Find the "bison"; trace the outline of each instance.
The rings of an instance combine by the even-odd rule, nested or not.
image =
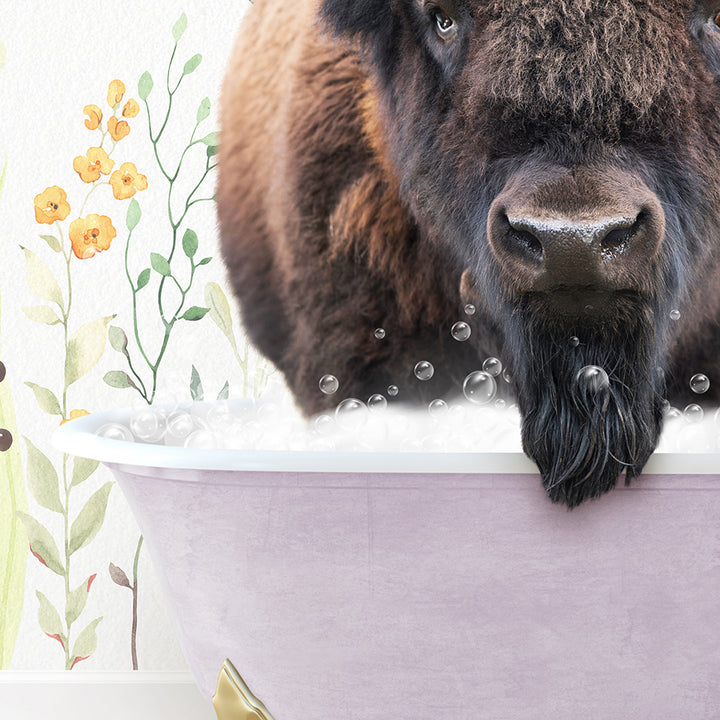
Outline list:
[[[217,199],[223,257],[251,339],[280,369],[301,408],[310,415],[339,401],[318,391],[318,379],[330,372],[339,379],[343,395],[363,398],[396,384],[404,401],[421,402],[456,391],[488,355],[502,358],[513,379],[508,386],[521,409],[523,450],[537,463],[550,499],[572,507],[638,475],[657,444],[668,401],[681,407],[696,400],[687,383],[696,372],[709,376],[711,388],[702,399],[715,404],[720,397],[720,0],[259,0],[246,14],[223,87]],[[476,305],[470,340],[458,343],[449,333],[468,302]],[[425,384],[412,377],[416,361],[430,360],[436,371]],[[603,369],[585,385],[578,381],[587,367]],[[387,332],[380,342],[373,333],[380,326]]]

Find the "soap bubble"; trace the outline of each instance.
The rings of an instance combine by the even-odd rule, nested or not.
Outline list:
[[[206,415],[206,420],[209,427],[216,431],[222,431],[230,426],[234,422],[234,417],[228,406],[227,402],[218,402],[209,409]]]
[[[703,420],[704,414],[703,408],[699,405],[693,403],[686,406],[683,412],[683,417],[690,422],[699,422]]]
[[[220,440],[214,433],[209,430],[203,429],[199,429],[188,435],[184,442],[184,447],[195,449],[217,449],[222,447],[222,444]]]
[[[474,371],[465,378],[463,385],[463,393],[468,400],[476,404],[483,405],[488,403],[494,398],[497,388],[494,377],[486,371]]]
[[[489,357],[483,362],[482,369],[489,374],[494,377],[496,377],[501,374],[503,368],[502,363],[498,358],[493,357]]]
[[[161,439],[165,431],[165,420],[160,413],[148,406],[132,414],[129,423],[129,428],[136,439],[146,442],[156,442]]]
[[[334,432],[335,423],[332,417],[326,414],[321,414],[314,419],[313,424],[314,429],[319,435],[328,436]]]
[[[395,385],[390,385],[387,390],[388,394],[392,397],[394,397],[398,395],[399,391],[398,387]]]
[[[573,336],[569,339],[569,343],[571,347],[575,348],[579,346],[580,342],[579,338],[577,336]]]
[[[195,422],[192,415],[186,412],[179,411],[170,415],[167,420],[166,439],[169,437],[179,440],[184,440],[195,428]]]
[[[419,361],[414,368],[414,373],[417,378],[422,381],[426,381],[432,378],[434,374],[434,367],[430,362],[426,361]]]
[[[446,402],[442,399],[434,399],[429,403],[428,407],[428,411],[431,416],[435,418],[440,418],[447,414],[449,408]]]
[[[710,387],[710,382],[707,376],[699,373],[692,376],[690,383],[691,390],[696,393],[699,394],[705,393]]]
[[[582,368],[577,374],[575,380],[577,387],[581,392],[585,393],[589,392],[593,394],[597,394],[606,391],[609,387],[609,378],[606,372],[603,368],[593,365],[589,365]]]
[[[386,331],[382,328],[378,328],[374,330],[374,335],[376,339],[380,340],[384,339],[386,335]]]
[[[327,375],[322,376],[319,382],[319,387],[322,392],[329,395],[334,393],[338,390],[339,386],[339,382],[336,377],[330,374],[325,374]]]
[[[467,340],[471,335],[471,328],[466,322],[460,321],[454,324],[451,329],[451,334],[454,339],[461,342]]]
[[[664,411],[664,415],[666,420],[672,420],[677,419],[682,417],[681,411],[677,408],[671,406],[667,406],[669,407]]]
[[[368,409],[374,412],[381,411],[387,407],[387,401],[385,397],[381,394],[376,393],[370,396],[367,402]]]
[[[350,431],[356,431],[366,423],[368,412],[366,405],[360,400],[355,398],[347,398],[338,405],[335,411],[336,422],[342,429]]]
[[[506,406],[506,402],[504,399],[500,398],[495,401],[494,405],[496,409],[500,410],[504,410]]]
[[[669,315],[671,319],[671,320],[676,321],[680,319],[681,315],[680,311],[677,309],[673,309],[670,313]]]
[[[106,423],[96,430],[95,434],[98,436],[106,439],[115,440],[126,442],[134,442],[134,437],[132,433],[125,425],[118,423]]]
[[[476,306],[470,303],[469,303],[467,304],[466,304],[464,308],[464,312],[468,315],[474,315],[476,311]]]
[[[505,382],[509,384],[512,383],[512,377],[508,369],[504,369],[502,373],[502,377]]]

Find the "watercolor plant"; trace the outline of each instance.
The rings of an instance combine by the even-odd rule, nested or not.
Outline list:
[[[129,119],[138,116],[139,106],[133,98],[122,104],[126,86],[119,80],[113,80],[108,87],[107,102],[112,112],[104,123],[103,110],[95,104],[84,107],[86,129],[100,133],[98,142],[73,160],[72,167],[82,183],[89,186],[76,217],[65,227],[72,210],[66,191],[57,185],[48,187],[34,198],[35,221],[52,226],[55,232],[40,235],[50,250],[62,257],[62,278],[58,280],[48,264],[31,249],[21,246],[25,256],[26,278],[30,292],[44,304],[22,308],[29,320],[48,326],[62,328],[61,342],[64,371],[62,389],[56,392],[35,382],[26,381],[42,411],[66,421],[88,413],[85,409],[70,409],[68,394],[76,391],[78,382],[97,364],[105,350],[108,327],[115,315],[88,320],[71,332],[78,308],[73,305],[73,269],[78,262],[89,262],[99,253],[109,249],[117,233],[110,217],[93,213],[83,214],[89,198],[103,186],[109,187],[114,198],[121,202],[147,187],[147,180],[130,161],[116,169],[112,156],[121,140],[130,133]],[[45,453],[29,437],[24,437],[27,453],[26,461],[27,485],[36,502],[43,508],[62,517],[64,531],[58,543],[41,519],[20,511],[16,512],[27,532],[32,555],[43,565],[64,580],[65,604],[62,615],[42,591],[36,590],[39,605],[38,618],[41,630],[61,645],[65,656],[65,668],[70,669],[93,653],[97,645],[96,627],[103,617],[96,618],[84,626],[72,643],[72,629],[84,611],[92,584],[97,574],[93,573],[73,588],[71,562],[73,555],[91,543],[103,525],[108,499],[113,483],[108,481],[95,491],[72,520],[73,491],[93,475],[98,466],[98,461],[75,457],[70,471],[70,455],[63,454],[59,472]]]
[[[0,671],[9,668],[18,634],[24,600],[24,591],[27,561],[26,538],[16,513],[28,511],[19,445],[12,441],[17,434],[14,404],[9,382],[5,382],[6,370],[0,356]],[[7,173],[8,160],[6,156],[0,174],[0,198],[3,192]],[[0,72],[5,64],[6,54],[4,44],[0,41]]]
[[[117,369],[104,375],[104,382],[115,388],[133,388],[149,405],[155,399],[160,368],[174,330],[181,321],[198,321],[208,313],[209,308],[188,304],[197,269],[211,261],[211,256],[196,260],[199,244],[198,234],[186,224],[189,211],[197,204],[214,200],[214,196],[200,197],[207,179],[216,166],[215,158],[218,142],[218,133],[213,131],[196,138],[199,127],[210,115],[211,101],[206,97],[199,104],[195,123],[186,146],[178,151],[179,156],[170,161],[166,154],[161,155],[161,143],[172,113],[173,101],[181,86],[183,79],[197,69],[203,57],[196,53],[185,62],[176,80],[171,81],[171,76],[178,75],[173,66],[179,42],[187,27],[187,16],[183,13],[172,28],[174,44],[165,75],[165,89],[167,96],[159,119],[153,130],[153,115],[148,100],[155,86],[149,70],[143,73],[138,83],[138,94],[146,109],[149,138],[160,173],[167,183],[167,217],[169,225],[169,251],[149,253],[149,265],[134,278],[129,266],[131,239],[142,217],[140,205],[133,199],[126,215],[127,239],[125,250],[125,272],[131,292],[133,316],[133,334],[139,358],[133,358],[125,331],[118,326],[111,326],[109,336],[113,348],[125,356],[129,372]],[[141,299],[152,296],[155,300],[153,304],[163,337],[155,354],[149,352],[146,341],[141,335],[139,324]],[[181,211],[173,211],[179,179],[190,153],[202,148],[202,167],[192,189],[180,202]],[[183,280],[178,269],[180,262],[187,267]],[[148,317],[146,306],[142,308],[143,319]]]

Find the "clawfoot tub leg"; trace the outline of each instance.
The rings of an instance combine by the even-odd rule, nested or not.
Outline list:
[[[275,720],[261,701],[254,696],[230,661],[226,659],[219,674],[216,690],[213,696],[213,704],[218,720]]]

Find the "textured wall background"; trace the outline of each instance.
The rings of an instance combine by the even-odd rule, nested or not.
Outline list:
[[[263,369],[244,342],[218,255],[213,197],[216,109],[223,72],[239,22],[248,4],[242,0],[99,3],[83,0],[48,3],[26,0],[4,11],[0,31],[0,237],[3,249],[0,270],[0,354],[7,373],[0,386],[0,444],[13,443],[0,457],[0,668],[19,670],[186,670],[138,528],[107,470],[61,455],[50,446],[51,431],[70,414],[146,402],[154,392],[207,397],[259,393],[264,383]]]

